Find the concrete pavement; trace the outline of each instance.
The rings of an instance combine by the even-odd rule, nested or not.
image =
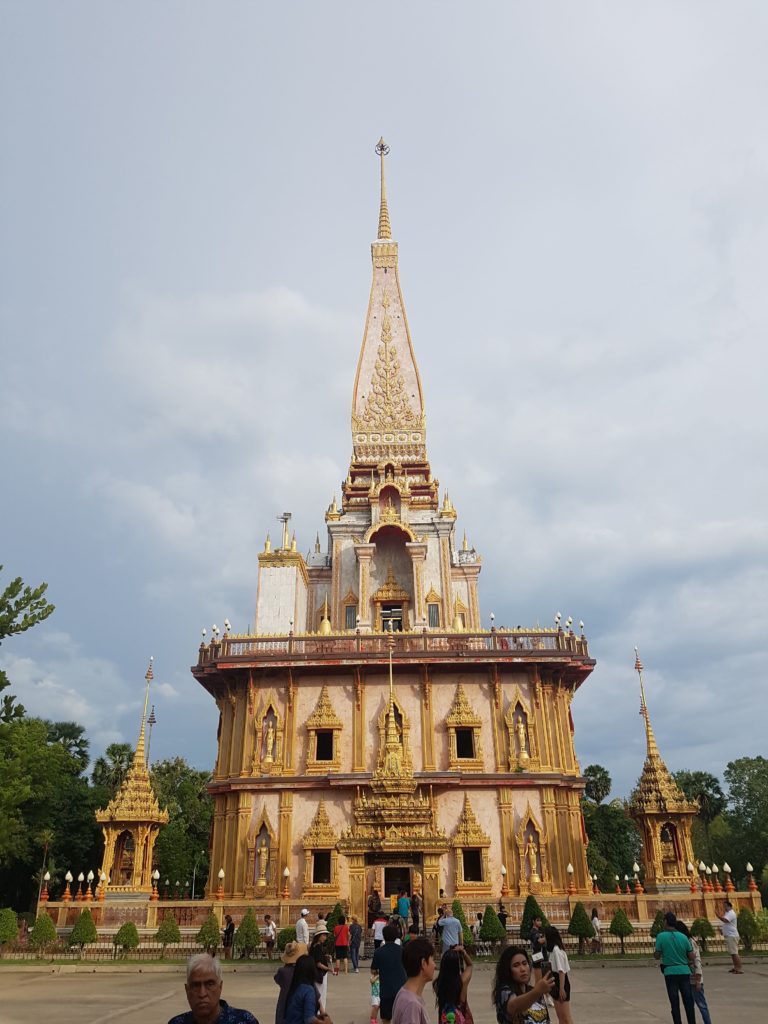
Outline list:
[[[41,1021],[54,1021],[58,1024],[164,1024],[174,1015],[187,1009],[183,988],[184,974],[180,967],[85,968],[75,973],[71,968],[30,971],[7,966],[0,968],[0,1024],[37,1024]],[[634,966],[615,966],[613,962],[607,966],[575,964],[572,973],[572,1005],[575,1024],[630,1024],[671,1020],[665,987],[658,968],[645,963]],[[765,1024],[768,1020],[768,962],[746,964],[744,976],[729,975],[726,960],[705,968],[705,989],[714,1024]],[[231,1004],[251,1010],[262,1024],[273,1024],[276,990],[272,977],[273,970],[266,967],[226,968],[223,995]],[[369,1020],[369,978],[366,961],[359,974],[329,979],[329,1012],[335,1024],[366,1024]],[[470,988],[470,1002],[476,1024],[497,1024],[490,1000],[492,965],[477,964]],[[436,1021],[434,1002],[426,992],[430,1020]]]

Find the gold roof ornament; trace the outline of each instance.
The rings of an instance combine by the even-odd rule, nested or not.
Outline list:
[[[462,545],[462,550],[465,552],[469,551],[469,546],[466,531],[464,529]]]
[[[372,600],[379,603],[409,600],[410,596],[406,590],[402,588],[395,578],[393,567],[389,563],[385,582],[372,596]]]
[[[330,635],[332,631],[331,624],[329,617],[328,602],[328,598],[326,593],[322,610],[320,626],[319,631],[321,635]]]
[[[315,553],[320,553],[321,551],[319,532],[316,534],[316,538],[314,550]]]
[[[470,802],[469,796],[465,792],[463,809],[452,840],[452,846],[460,848],[467,848],[490,847],[491,843],[490,836],[483,831],[478,822]]]
[[[268,532],[265,540],[264,553],[271,553],[272,549],[270,535]]]
[[[306,722],[306,726],[308,730],[315,729],[342,729],[342,721],[337,715],[333,707],[331,702],[327,685],[323,685],[318,701],[313,712],[308,718]]]
[[[321,797],[312,821],[302,840],[303,849],[325,849],[335,847],[338,837],[337,831],[333,827],[328,816],[324,799]]]
[[[327,511],[325,517],[326,521],[337,521],[341,519],[341,513],[338,507],[336,496],[334,493],[332,500],[332,502]]]
[[[138,740],[132,763],[119,789],[106,808],[95,812],[97,822],[103,824],[112,822],[165,824],[170,819],[167,810],[161,810],[158,801],[151,784],[145,753],[145,728],[150,684],[153,678],[152,657],[145,677],[146,684],[144,705]]]
[[[682,791],[672,777],[660,754],[656,739],[652,727],[644,690],[643,675],[643,666],[640,660],[638,649],[635,648],[636,659],[634,667],[638,674],[640,682],[640,713],[644,720],[645,725],[647,752],[643,768],[638,785],[630,800],[630,809],[633,814],[651,813],[666,814],[672,812],[680,812],[684,814],[696,814],[699,806],[688,801]]]
[[[459,683],[450,709],[445,720],[446,726],[461,727],[472,727],[479,728],[482,724],[482,718],[475,711],[470,704],[462,684]]]

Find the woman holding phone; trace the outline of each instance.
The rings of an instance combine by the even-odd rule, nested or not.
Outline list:
[[[448,1024],[449,1014],[453,1014],[454,1024],[475,1024],[468,1002],[468,989],[472,974],[472,960],[463,946],[457,946],[443,954],[440,961],[439,975],[432,981],[440,1024]]]
[[[561,937],[556,927],[548,926],[544,931],[554,983],[552,995],[559,1024],[573,1024],[570,1005],[570,981],[569,977],[570,967],[567,955],[564,951]]]
[[[550,1021],[546,998],[554,987],[554,979],[551,972],[548,972],[532,986],[530,985],[531,969],[526,949],[518,946],[512,946],[504,950],[497,965],[492,995],[498,1024],[542,1024]]]

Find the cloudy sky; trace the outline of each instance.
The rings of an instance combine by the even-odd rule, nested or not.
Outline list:
[[[609,767],[619,796],[632,786],[645,756],[632,647],[640,646],[656,734],[670,767],[719,771],[734,757],[764,753],[765,632],[760,624],[768,587],[765,468],[768,198],[768,10],[764,3],[340,3],[20,3],[0,2],[0,233],[1,553],[4,576],[46,581],[57,612],[43,627],[3,645],[0,657],[31,712],[84,723],[96,755],[112,740],[135,741],[148,656],[156,657],[154,757],[180,755],[207,768],[215,753],[216,707],[190,676],[202,627],[229,617],[238,631],[253,620],[258,552],[282,509],[292,510],[301,550],[308,550],[349,462],[351,393],[370,283],[369,245],[377,226],[377,138],[387,138],[390,210],[410,324],[425,389],[430,460],[483,560],[482,613],[508,625],[550,624],[556,610],[584,621],[597,668],[574,702],[579,757]]]

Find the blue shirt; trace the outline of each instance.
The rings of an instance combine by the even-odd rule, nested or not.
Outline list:
[[[217,1024],[258,1024],[257,1019],[248,1011],[241,1009],[230,1007],[226,1001],[220,1000],[219,1004],[220,1008],[220,1013]],[[193,1012],[189,1011],[174,1017],[167,1024],[194,1024]]]
[[[440,921],[442,932],[442,946],[444,951],[461,944],[462,930],[461,922],[456,917],[450,916],[444,916]]]
[[[666,929],[656,936],[655,949],[661,953],[661,962],[664,968],[665,975],[691,975],[691,969],[687,954],[692,950],[692,944],[686,936],[679,932]]]
[[[305,1024],[316,1016],[318,1008],[318,996],[316,988],[312,985],[304,983],[296,988],[290,999],[286,1008],[285,1019],[285,1024]]]
[[[397,908],[398,914],[402,919],[407,920],[410,911],[411,903],[410,899],[406,896],[400,896],[397,901]]]

